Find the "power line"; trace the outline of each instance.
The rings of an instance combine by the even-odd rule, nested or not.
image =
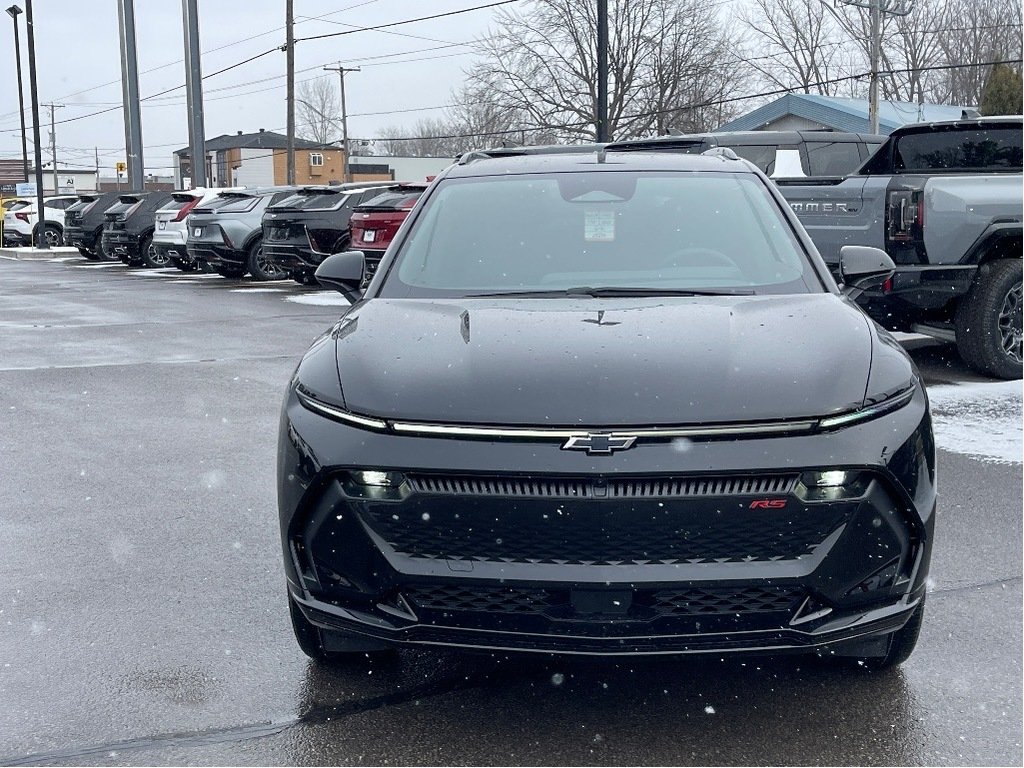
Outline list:
[[[392,27],[449,17],[475,11],[507,5],[519,0],[499,0],[487,4],[441,13],[377,25],[301,38],[296,38],[295,42],[299,42],[329,38],[353,34],[359,32],[380,30]]]

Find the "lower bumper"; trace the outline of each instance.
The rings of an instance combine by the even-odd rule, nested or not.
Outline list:
[[[81,248],[94,253],[100,244],[100,237],[97,233],[84,231],[84,230],[67,227],[65,227],[64,238],[66,245],[70,247]]]
[[[212,243],[190,242],[187,246],[187,257],[194,262],[204,262],[214,268],[241,268],[246,266],[248,255],[245,251],[239,251],[224,245],[220,245]]]
[[[4,230],[3,234],[2,243],[3,245],[16,247],[27,246],[31,244],[29,236],[16,231],[12,231]]]
[[[369,613],[364,613],[302,596],[290,587],[291,595],[309,621],[323,629],[347,632],[398,646],[441,646],[477,650],[549,653],[589,656],[685,655],[692,654],[756,653],[767,654],[829,652],[842,655],[845,649],[897,631],[904,626],[923,597],[923,593],[902,599],[890,605],[835,617],[829,616],[807,621],[806,625],[756,629],[737,628],[718,632],[684,632],[668,634],[608,633],[609,624],[597,622],[575,622],[555,632],[528,632],[449,625],[445,623],[414,623],[403,626]]]
[[[102,241],[104,252],[109,256],[118,258],[126,264],[137,264],[143,262],[139,239],[128,234],[103,232]]]
[[[158,256],[186,263],[191,263],[192,261],[188,254],[184,245],[157,242],[153,242],[153,246],[154,250]]]
[[[887,287],[854,292],[850,295],[864,310],[873,319],[891,331],[911,331],[914,324],[934,322],[942,323],[952,319],[958,300],[969,291],[977,270],[975,265],[949,265],[945,266],[900,266],[893,275]]]
[[[283,270],[292,273],[310,273],[314,272],[324,257],[306,249],[296,246],[278,244],[264,240],[263,254],[271,263]]]

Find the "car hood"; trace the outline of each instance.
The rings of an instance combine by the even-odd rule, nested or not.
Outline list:
[[[346,407],[356,413],[407,420],[498,425],[605,426],[682,424],[783,419],[823,415],[860,405],[864,400],[871,360],[874,331],[864,314],[832,293],[794,296],[522,299],[487,298],[450,300],[374,299],[355,306],[334,332],[340,382]]]

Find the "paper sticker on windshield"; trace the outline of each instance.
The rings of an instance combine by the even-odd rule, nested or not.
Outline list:
[[[615,212],[610,210],[585,210],[585,241],[590,242],[611,242],[615,240]]]

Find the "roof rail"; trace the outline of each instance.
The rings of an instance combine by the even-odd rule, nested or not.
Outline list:
[[[716,156],[728,160],[739,160],[740,158],[734,150],[728,147],[714,147],[700,153],[704,156]]]

